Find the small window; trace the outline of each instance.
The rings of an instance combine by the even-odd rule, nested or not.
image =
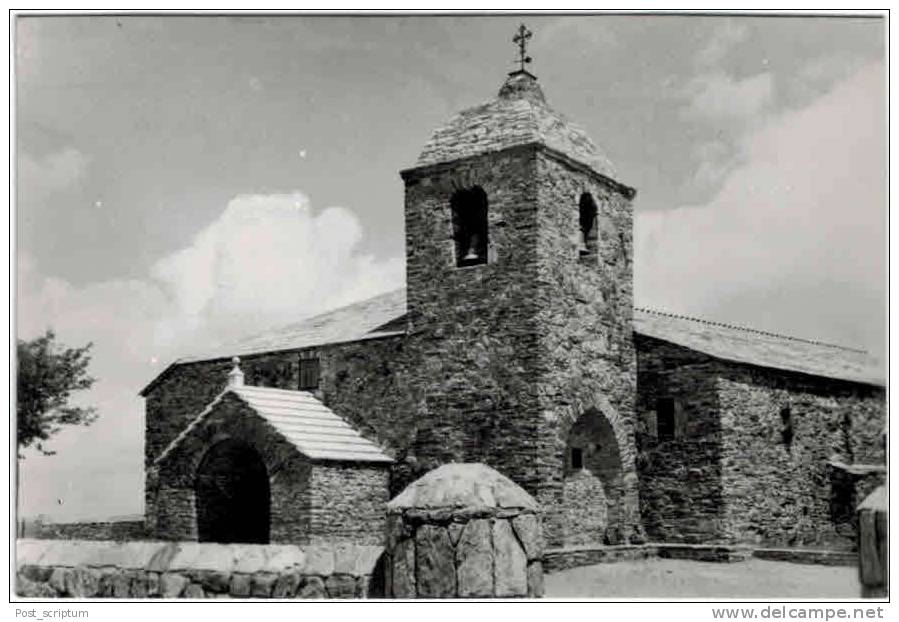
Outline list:
[[[584,256],[595,255],[597,251],[597,228],[596,223],[598,210],[592,195],[588,193],[583,193],[580,198],[579,205],[579,223],[581,240],[579,250],[579,255]]]
[[[781,424],[781,439],[788,452],[791,450],[794,434],[792,414],[790,407],[785,407],[780,410]]]
[[[486,193],[478,185],[470,189],[459,190],[452,196],[451,200],[453,231],[455,243],[456,265],[460,267],[487,263],[488,253],[488,228],[487,217],[488,205]]]
[[[571,468],[573,470],[579,470],[583,469],[583,450],[580,448],[572,447],[570,456]]]
[[[661,398],[657,400],[656,407],[657,429],[658,441],[665,441],[675,439],[676,422],[675,421],[675,406],[673,398]]]
[[[299,364],[299,390],[317,390],[319,386],[320,368],[319,359],[314,358],[308,359],[300,359]]]

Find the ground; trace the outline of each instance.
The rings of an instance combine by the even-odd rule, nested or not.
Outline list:
[[[752,559],[735,563],[719,563],[655,559],[593,565],[548,574],[545,579],[546,598],[583,598],[624,599],[644,598],[681,599],[734,599],[757,598],[777,600],[802,599],[855,599],[861,596],[856,567],[805,565]]]

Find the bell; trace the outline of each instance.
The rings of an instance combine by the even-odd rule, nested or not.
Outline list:
[[[579,247],[579,254],[582,256],[587,255],[591,252],[582,236]]]
[[[469,262],[478,261],[480,257],[477,251],[478,235],[472,235],[469,243],[469,247],[466,253],[463,258],[463,262]]]

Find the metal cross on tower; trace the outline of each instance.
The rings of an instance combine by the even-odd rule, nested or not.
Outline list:
[[[519,71],[525,71],[525,65],[532,62],[532,58],[526,55],[526,50],[527,42],[532,36],[532,32],[528,30],[523,23],[519,27],[517,33],[512,40],[519,47],[519,57],[517,61],[520,65]]]

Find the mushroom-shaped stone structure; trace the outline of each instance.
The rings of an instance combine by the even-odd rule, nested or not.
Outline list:
[[[495,598],[540,597],[543,592],[543,541],[538,504],[526,491],[506,477],[484,464],[451,463],[440,466],[411,484],[387,505],[386,594],[394,598]]]

